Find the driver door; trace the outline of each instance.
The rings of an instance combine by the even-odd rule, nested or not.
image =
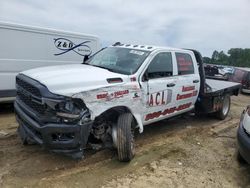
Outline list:
[[[144,124],[148,124],[165,118],[170,114],[171,109],[175,104],[176,93],[175,91],[177,84],[177,80],[175,76],[176,72],[176,68],[173,65],[173,58],[171,52],[161,52],[156,54],[148,66],[144,76],[146,78],[142,86],[146,94],[146,100],[144,106],[145,107],[143,120]]]

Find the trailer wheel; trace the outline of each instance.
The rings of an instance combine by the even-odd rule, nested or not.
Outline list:
[[[118,117],[117,128],[117,145],[118,157],[119,161],[126,162],[131,161],[135,154],[134,134],[133,121],[133,117],[131,113],[123,113]]]
[[[215,113],[216,117],[221,120],[224,120],[227,116],[230,110],[231,102],[230,96],[229,95],[225,95],[222,104],[223,102],[222,107],[219,111],[218,111]]]

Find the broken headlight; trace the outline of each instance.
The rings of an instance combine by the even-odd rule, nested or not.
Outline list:
[[[67,102],[63,102],[58,104],[58,109],[57,107],[58,112],[56,114],[61,117],[70,118],[75,119],[80,117],[80,112],[82,111],[78,108],[76,106],[73,102],[74,101],[65,101]]]
[[[82,119],[83,118],[87,118],[89,115],[89,113],[85,105],[81,99],[68,99],[64,101],[57,104],[55,108],[57,112],[56,113],[56,114],[59,118],[60,116],[64,122],[71,122]]]

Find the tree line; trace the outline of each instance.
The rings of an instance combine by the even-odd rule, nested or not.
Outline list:
[[[215,64],[226,65],[230,66],[243,67],[250,67],[250,48],[243,49],[241,48],[230,48],[232,49],[228,50],[227,54],[222,51],[218,52],[220,51],[215,50],[213,53],[211,58],[209,57],[203,57],[203,59],[204,63]]]

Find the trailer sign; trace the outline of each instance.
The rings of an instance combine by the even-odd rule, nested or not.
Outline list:
[[[90,55],[92,53],[91,48],[86,44],[92,41],[85,41],[79,44],[74,44],[71,40],[64,38],[57,38],[53,40],[56,48],[62,51],[59,53],[53,54],[56,56],[61,55],[67,53],[71,51],[73,51],[79,55],[83,56],[88,55]]]

